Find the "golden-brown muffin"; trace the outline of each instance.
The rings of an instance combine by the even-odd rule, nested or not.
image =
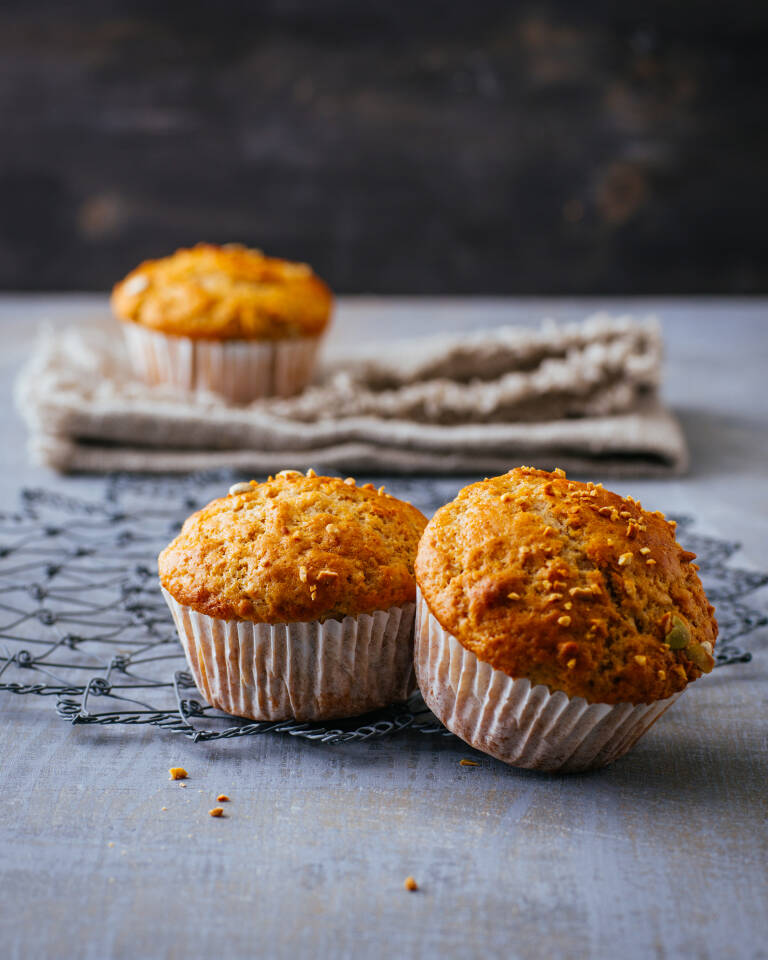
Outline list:
[[[695,554],[686,551],[675,541],[674,526],[660,513],[645,512],[637,501],[608,492],[600,485],[569,481],[562,471],[549,472],[522,467],[464,488],[454,501],[442,507],[428,523],[420,544],[416,564],[417,580],[426,604],[440,625],[478,658],[512,678],[523,678],[593,703],[648,703],[669,697],[712,668],[717,625],[696,571]]]
[[[179,250],[171,256],[143,262],[114,287],[111,299],[112,310],[120,319],[165,334],[193,339],[224,340],[277,340],[320,335],[328,324],[332,306],[332,294],[328,287],[307,265],[268,257],[259,251],[234,244],[223,246],[199,244],[192,248]]]
[[[414,557],[426,518],[411,505],[369,485],[357,486],[354,481],[288,470],[263,483],[236,484],[229,496],[215,500],[186,521],[179,536],[159,555],[160,582],[176,601],[210,617],[226,620],[238,619],[268,624],[316,621],[372,613],[415,600]]]

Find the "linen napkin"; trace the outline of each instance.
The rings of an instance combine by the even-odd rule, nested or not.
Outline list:
[[[657,475],[684,471],[687,461],[685,441],[677,421],[658,399],[663,345],[658,321],[598,314],[576,324],[544,323],[540,328],[504,327],[462,335],[448,335],[370,345],[363,349],[329,356],[313,384],[297,398],[261,400],[244,407],[233,407],[211,394],[186,394],[167,387],[149,387],[132,376],[121,340],[100,329],[43,330],[16,384],[17,406],[29,426],[31,454],[39,462],[63,471],[181,471],[225,467],[267,474],[288,467],[393,473],[500,473],[519,463],[612,475]]]

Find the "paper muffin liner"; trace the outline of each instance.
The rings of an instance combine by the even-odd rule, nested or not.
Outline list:
[[[479,659],[443,628],[431,612],[418,589],[414,657],[417,682],[427,705],[446,727],[470,745],[508,764],[543,771],[576,772],[607,765],[624,755],[681,694],[648,704],[618,704],[590,703],[580,697],[570,697],[560,690],[553,693],[544,685],[532,686],[528,679],[514,679]]]
[[[258,720],[318,720],[354,716],[406,699],[416,688],[413,666],[412,634],[415,610],[414,603],[338,620],[280,624],[269,624],[211,618],[177,602],[165,589],[161,589],[174,619],[192,675],[201,694],[210,704],[227,713]]]
[[[122,323],[131,364],[137,376],[150,385],[168,384],[191,392],[210,391],[218,394],[231,403],[242,404],[266,397],[288,397],[300,392],[308,383],[312,376],[321,336],[269,341],[229,340],[202,340],[164,334],[133,323]]]

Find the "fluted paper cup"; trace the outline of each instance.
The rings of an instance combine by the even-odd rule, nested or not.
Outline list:
[[[354,716],[406,699],[415,689],[412,636],[415,607],[413,603],[341,620],[314,621],[305,623],[269,624],[212,618],[181,605],[163,588],[163,593],[176,625],[192,675],[202,696],[211,704],[224,712],[257,720],[318,720]]]
[[[123,329],[132,368],[137,376],[150,385],[168,384],[190,392],[212,391],[231,403],[242,404],[268,397],[288,397],[300,392],[309,382],[312,376],[321,336],[269,341],[227,340],[200,340],[153,331],[136,324],[123,323]]]
[[[515,679],[481,661],[444,629],[430,611],[421,593],[417,590],[417,602],[414,658],[417,682],[427,705],[446,727],[470,745],[508,764],[543,771],[575,772],[604,766],[623,756],[681,694],[648,704],[618,704],[590,703],[579,697],[570,697],[560,690],[553,693],[544,685],[532,686],[528,679]]]

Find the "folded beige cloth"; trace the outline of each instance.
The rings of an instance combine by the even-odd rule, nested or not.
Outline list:
[[[329,357],[314,384],[297,398],[258,401],[246,407],[232,407],[212,394],[183,394],[170,388],[146,386],[131,376],[121,340],[100,329],[44,330],[16,384],[16,402],[30,429],[32,454],[42,463],[68,471],[183,471],[225,466],[267,473],[289,466],[397,473],[499,473],[523,462],[584,472],[641,475],[681,472],[688,461],[680,425],[658,400],[661,360],[661,335],[657,321],[597,315],[582,322],[562,325],[547,322],[540,329],[505,327],[459,336],[441,336],[366,347],[364,352]]]

